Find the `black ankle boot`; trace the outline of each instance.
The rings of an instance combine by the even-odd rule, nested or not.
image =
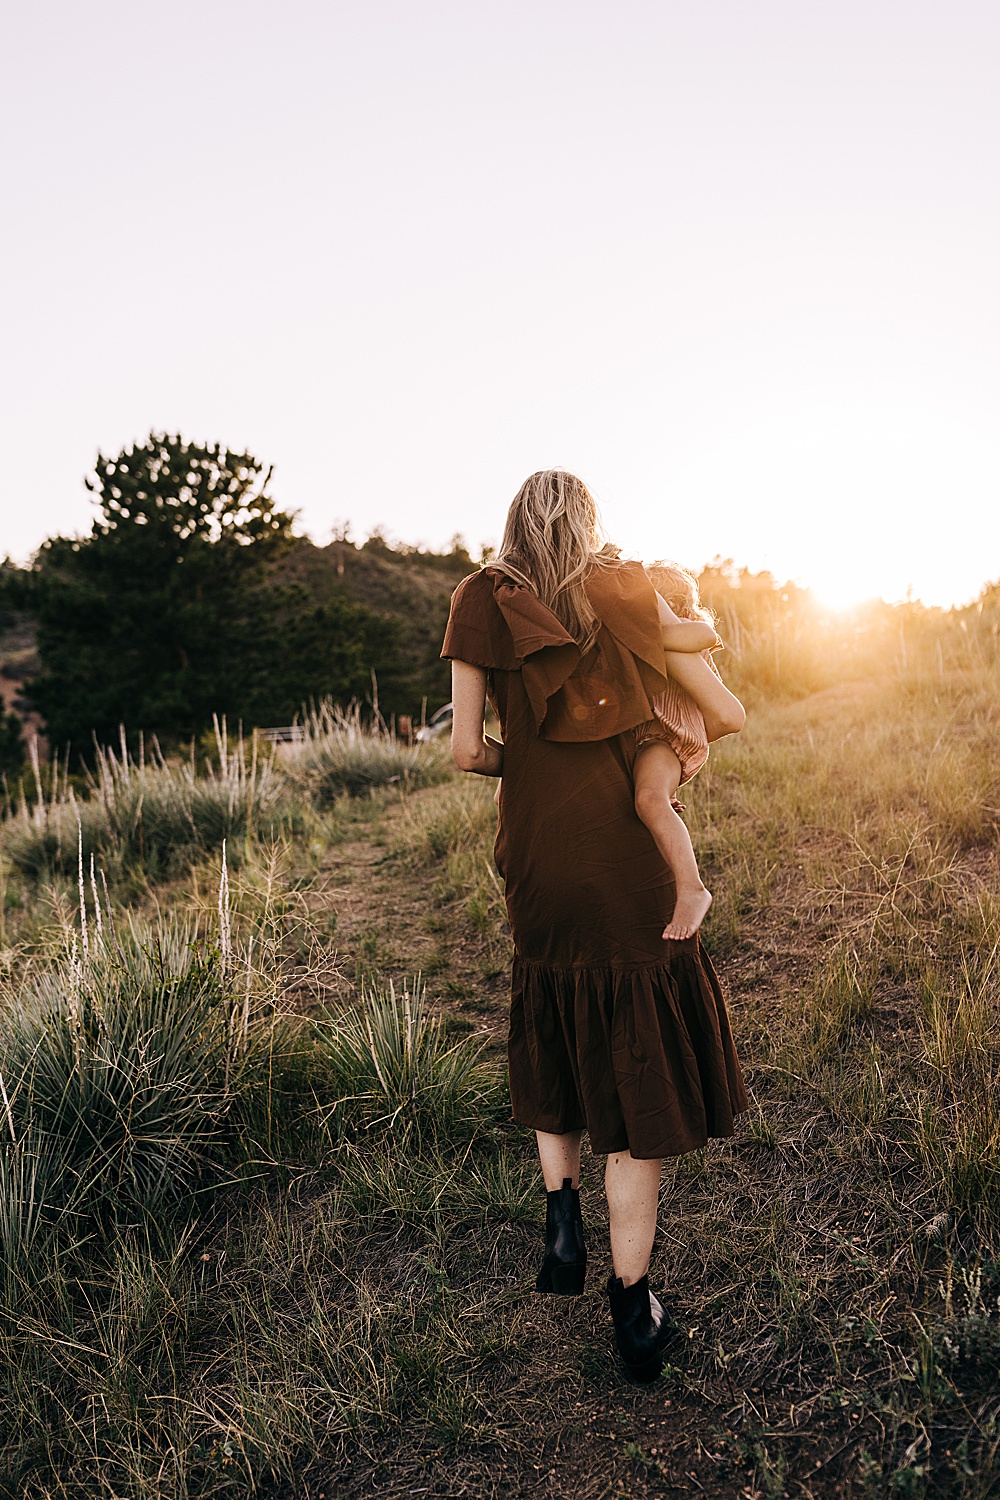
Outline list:
[[[584,1291],[586,1254],[579,1200],[579,1189],[572,1189],[571,1178],[564,1178],[561,1189],[547,1192],[545,1253],[536,1284],[536,1291],[567,1295],[578,1295]]]
[[[609,1279],[607,1288],[618,1350],[632,1379],[641,1382],[650,1382],[658,1377],[662,1369],[662,1349],[678,1326],[649,1289],[647,1276],[625,1288],[620,1278],[612,1275]]]

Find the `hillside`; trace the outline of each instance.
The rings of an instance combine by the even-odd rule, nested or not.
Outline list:
[[[305,702],[324,696],[370,698],[375,673],[380,708],[387,717],[431,713],[450,696],[449,670],[439,657],[451,593],[461,578],[478,566],[458,538],[448,552],[435,553],[387,541],[377,532],[359,546],[342,537],[321,548],[306,538],[293,538],[264,576],[264,592],[278,602],[270,608],[270,635],[251,643],[254,652],[243,664],[243,684],[222,704],[232,721],[263,725],[287,722]],[[891,606],[876,602],[842,616],[822,611],[806,591],[718,560],[700,570],[699,583],[727,644],[718,660],[731,687],[749,699],[798,696],[875,675],[889,665],[938,673],[995,662],[1000,640],[1000,590],[987,586],[978,601],[963,609],[944,611],[912,603]],[[0,674],[5,700],[34,731],[44,728],[38,714],[31,715],[30,682],[47,664],[39,660],[32,620],[32,575],[6,566],[0,579],[0,591],[19,606],[0,613]],[[87,680],[73,681],[95,654],[73,654],[74,615],[70,610],[60,643],[65,689],[86,707],[89,702]],[[122,717],[132,729],[136,715],[127,695],[104,729],[109,738]],[[79,745],[89,743],[91,724],[84,723],[74,737]],[[132,671],[136,683],[149,663],[141,652]],[[252,632],[260,594],[246,611],[247,629]]]
[[[297,538],[269,572],[271,587],[287,596],[298,614],[327,609],[343,600],[356,607],[356,619],[371,621],[367,636],[377,644],[365,654],[353,690],[370,696],[372,671],[377,679],[380,706],[386,715],[407,714],[419,721],[425,699],[429,714],[450,696],[449,668],[438,658],[452,592],[458,581],[477,565],[459,543],[448,553],[438,554],[404,546],[391,546],[377,534],[358,547],[344,539],[319,548],[306,538]],[[43,757],[46,752],[43,719],[32,709],[30,684],[45,664],[39,658],[30,593],[31,575],[7,565],[1,581],[3,595],[14,597],[19,607],[6,607],[0,615],[0,682],[6,712],[16,712],[27,734],[39,734]],[[320,656],[337,642],[313,631],[301,649]],[[284,718],[295,712],[295,703],[282,707]],[[310,664],[303,662],[302,677],[308,681]]]
[[[582,1184],[592,1263],[586,1296],[566,1303],[531,1292],[545,1206],[531,1136],[510,1123],[502,1070],[510,946],[491,850],[496,815],[489,783],[456,774],[434,745],[410,769],[396,749],[396,784],[360,797],[305,797],[304,759],[342,773],[368,751],[329,739],[250,771],[219,746],[229,771],[111,770],[99,796],[11,819],[2,827],[2,1072],[11,1102],[0,1157],[7,1278],[0,1295],[3,1493],[83,1500],[97,1490],[147,1500],[252,1494],[276,1500],[422,1495],[585,1500],[689,1493],[730,1500],[928,1497],[985,1500],[1000,1480],[1000,1114],[996,1093],[1000,898],[997,663],[990,633],[972,643],[980,664],[946,665],[959,643],[881,661],[873,674],[754,707],[743,736],[721,743],[687,793],[689,826],[715,900],[704,933],[725,987],[752,1101],[734,1136],[666,1165],[652,1275],[683,1329],[655,1386],[630,1386],[615,1357],[602,1285],[608,1257],[600,1162],[586,1157]],[[138,1045],[157,1007],[168,1006],[167,1049]],[[176,991],[205,1021],[196,1032],[170,1006]],[[83,1139],[71,1080],[89,1079]],[[84,862],[88,923],[80,928],[77,837]],[[39,1032],[39,995],[64,1022]]]
[[[391,620],[396,627],[396,645],[388,659],[370,663],[378,677],[380,698],[390,712],[404,712],[419,717],[422,697],[428,697],[428,713],[450,697],[449,667],[439,657],[451,594],[458,582],[478,565],[459,542],[450,552],[438,554],[401,545],[391,546],[377,532],[360,546],[341,539],[321,548],[301,538],[276,569],[276,578],[300,584],[319,605],[342,594],[376,615]]]

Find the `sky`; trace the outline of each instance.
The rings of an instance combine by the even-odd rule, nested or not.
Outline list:
[[[912,594],[930,603],[966,602],[1000,574],[1000,12],[995,0],[279,0],[35,0],[8,4],[0,22],[0,381],[0,437],[5,462],[0,550],[23,562],[48,534],[86,533],[94,510],[81,480],[94,461],[158,429],[251,452],[275,467],[271,492],[318,544],[347,522],[358,541],[380,525],[392,539],[438,547],[460,532],[473,550],[499,539],[508,503],[529,472],[554,465],[577,471],[598,495],[607,531],[629,554],[698,566],[718,554],[811,586],[829,604]]]

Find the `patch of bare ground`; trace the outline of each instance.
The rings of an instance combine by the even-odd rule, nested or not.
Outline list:
[[[331,847],[323,861],[320,880],[305,898],[313,915],[326,914],[342,973],[341,998],[352,998],[364,981],[378,976],[399,985],[419,976],[431,1007],[448,1017],[453,1029],[479,1032],[493,1051],[505,1046],[509,974],[504,943],[488,939],[468,923],[463,900],[439,893],[433,867],[405,863],[393,851],[402,822],[435,797],[439,788],[432,787],[410,793],[406,799],[386,801],[377,819],[359,821],[347,838]]]

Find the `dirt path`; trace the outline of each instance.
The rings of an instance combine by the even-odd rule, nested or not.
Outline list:
[[[324,905],[330,911],[338,960],[350,989],[377,975],[399,985],[420,976],[428,1001],[447,1017],[455,1032],[476,1030],[497,1050],[505,1046],[509,974],[506,960],[499,962],[494,947],[475,932],[465,915],[462,902],[444,900],[437,894],[435,870],[419,863],[411,867],[392,853],[405,814],[401,804],[389,803],[377,818],[357,822],[355,834],[333,846],[323,861],[323,887],[310,898],[314,909]],[[435,794],[434,787],[411,794],[410,807]]]
[[[402,1433],[381,1462],[356,1461],[346,1488],[343,1473],[331,1474],[325,1496],[551,1496],[551,1500],[606,1500],[615,1496],[649,1497],[666,1495],[748,1499],[764,1494],[747,1480],[755,1465],[740,1458],[743,1425],[753,1428],[768,1423],[767,1397],[761,1393],[736,1390],[725,1379],[691,1381],[685,1370],[690,1340],[702,1336],[700,1328],[685,1329],[667,1355],[674,1365],[653,1387],[637,1387],[624,1378],[612,1351],[611,1326],[603,1289],[610,1267],[600,1162],[584,1160],[583,1183],[591,1245],[588,1292],[582,1299],[541,1298],[531,1290],[545,1210],[539,1182],[538,1227],[507,1226],[520,1257],[515,1283],[500,1291],[497,1318],[518,1322],[518,1362],[494,1377],[507,1387],[501,1406],[510,1407],[512,1385],[523,1391],[524,1424],[496,1431],[494,1443],[479,1444],[469,1453],[436,1451],[429,1434]],[[493,948],[472,927],[460,902],[442,901],[433,867],[408,868],[392,851],[404,815],[400,806],[389,804],[378,817],[359,820],[348,836],[324,857],[322,886],[310,899],[330,910],[347,993],[375,974],[398,983],[423,975],[428,998],[456,1031],[479,1031],[500,1056],[505,1046],[508,970],[499,968]],[[773,954],[774,932],[761,932],[749,952],[741,953],[735,1000],[737,1007],[759,984],[759,972]],[[836,1495],[841,1492],[836,1466],[822,1475],[826,1483],[816,1490],[796,1486],[796,1494]],[[822,1452],[838,1446],[834,1432],[823,1433]],[[533,1142],[526,1131],[522,1145],[526,1157],[533,1157]],[[816,1438],[803,1431],[803,1457]],[[435,789],[414,794],[412,806]]]

